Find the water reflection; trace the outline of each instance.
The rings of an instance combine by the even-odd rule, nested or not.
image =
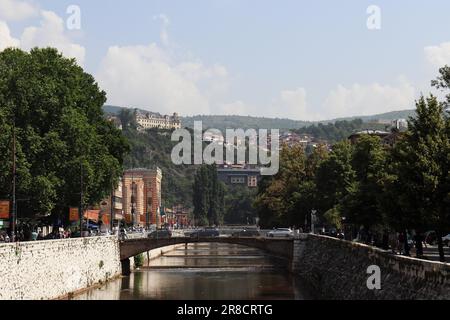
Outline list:
[[[235,245],[211,244],[194,244],[174,250],[161,257],[151,261],[143,268],[135,272],[129,277],[125,277],[97,289],[93,289],[75,298],[77,299],[100,300],[139,300],[143,299],[172,300],[244,300],[309,299],[310,297],[298,280],[290,276],[287,270],[287,261],[269,256],[258,250]]]

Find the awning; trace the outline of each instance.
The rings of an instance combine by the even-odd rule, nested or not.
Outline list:
[[[84,214],[84,218],[90,220],[97,222],[98,222],[99,218],[99,216],[100,210],[87,210]]]

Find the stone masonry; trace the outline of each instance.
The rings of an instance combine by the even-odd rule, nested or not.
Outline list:
[[[118,239],[112,237],[97,237],[93,238],[86,238],[46,241],[30,242],[14,244],[0,244],[0,300],[32,300],[55,299],[97,284],[103,283],[121,274],[120,252]]]
[[[321,299],[382,300],[450,299],[450,265],[443,263],[419,260],[407,257],[393,255],[382,250],[364,245],[322,236],[308,235],[301,235],[301,239],[295,241],[292,269],[295,274],[300,275],[312,289],[317,298]],[[381,290],[370,290],[366,283],[373,273],[368,273],[369,266],[379,266],[381,273]]]

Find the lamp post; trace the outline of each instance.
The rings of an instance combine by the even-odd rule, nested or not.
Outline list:
[[[12,205],[11,226],[11,234],[12,242],[16,242],[16,225],[17,221],[16,216],[16,144],[15,121],[15,117],[13,117],[13,142],[12,151],[13,155],[12,156],[13,160],[12,171]]]
[[[115,201],[115,190],[114,185],[112,182],[111,190],[110,213],[110,231],[112,236],[114,229],[113,227],[114,223],[114,219]]]
[[[83,206],[84,199],[84,195],[83,190],[84,186],[83,175],[83,164],[81,160],[80,161],[80,197],[79,216],[80,220],[79,221],[80,233],[80,237],[83,237],[83,230],[82,226],[83,220],[83,210],[84,204]]]
[[[311,213],[311,233],[314,234],[315,232],[315,228],[316,216],[317,210],[312,210]]]

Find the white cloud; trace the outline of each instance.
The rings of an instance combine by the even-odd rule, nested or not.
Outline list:
[[[302,120],[311,118],[311,114],[307,111],[307,94],[305,88],[298,88],[294,90],[285,90],[281,92],[281,103],[282,107],[279,111],[282,115],[282,117],[287,118],[298,120],[302,119]]]
[[[450,42],[444,42],[437,46],[429,46],[424,48],[425,54],[427,59],[429,63],[436,67],[442,67],[446,65],[450,65]]]
[[[15,21],[24,20],[37,15],[38,11],[37,7],[30,3],[25,1],[13,0],[0,0],[0,18],[9,21]]]
[[[168,114],[174,112],[178,112],[182,114],[207,114],[212,112],[212,98],[204,89],[201,84],[204,79],[210,84],[222,80],[227,74],[226,69],[220,66],[208,67],[199,62],[184,61],[180,62],[175,61],[169,53],[153,43],[147,46],[110,47],[97,72],[96,77],[102,87],[108,94],[108,103],[132,107],[150,108],[150,110]]]
[[[408,82],[404,79],[400,78],[397,86],[383,85],[376,83],[368,85],[363,85],[356,83],[348,88],[342,85],[331,91],[325,101],[323,107],[323,114],[327,114],[327,118],[333,118],[360,115],[369,115],[411,108],[414,104],[416,92],[415,88]]]
[[[63,19],[58,16],[54,12],[41,10],[41,21],[39,27],[27,27],[24,31],[21,37],[21,47],[26,50],[28,50],[34,47],[54,47],[61,51],[66,57],[75,58],[80,65],[84,65],[85,53],[85,48],[78,44],[73,43],[66,33]]]
[[[11,36],[10,30],[6,22],[0,21],[0,51],[2,51],[7,48],[10,47],[19,47],[21,42],[17,39],[16,39]]]
[[[259,113],[256,107],[251,106],[240,100],[237,101],[229,103],[220,103],[215,110],[216,114],[223,115],[238,115],[242,116],[253,115],[262,116],[260,111]]]

